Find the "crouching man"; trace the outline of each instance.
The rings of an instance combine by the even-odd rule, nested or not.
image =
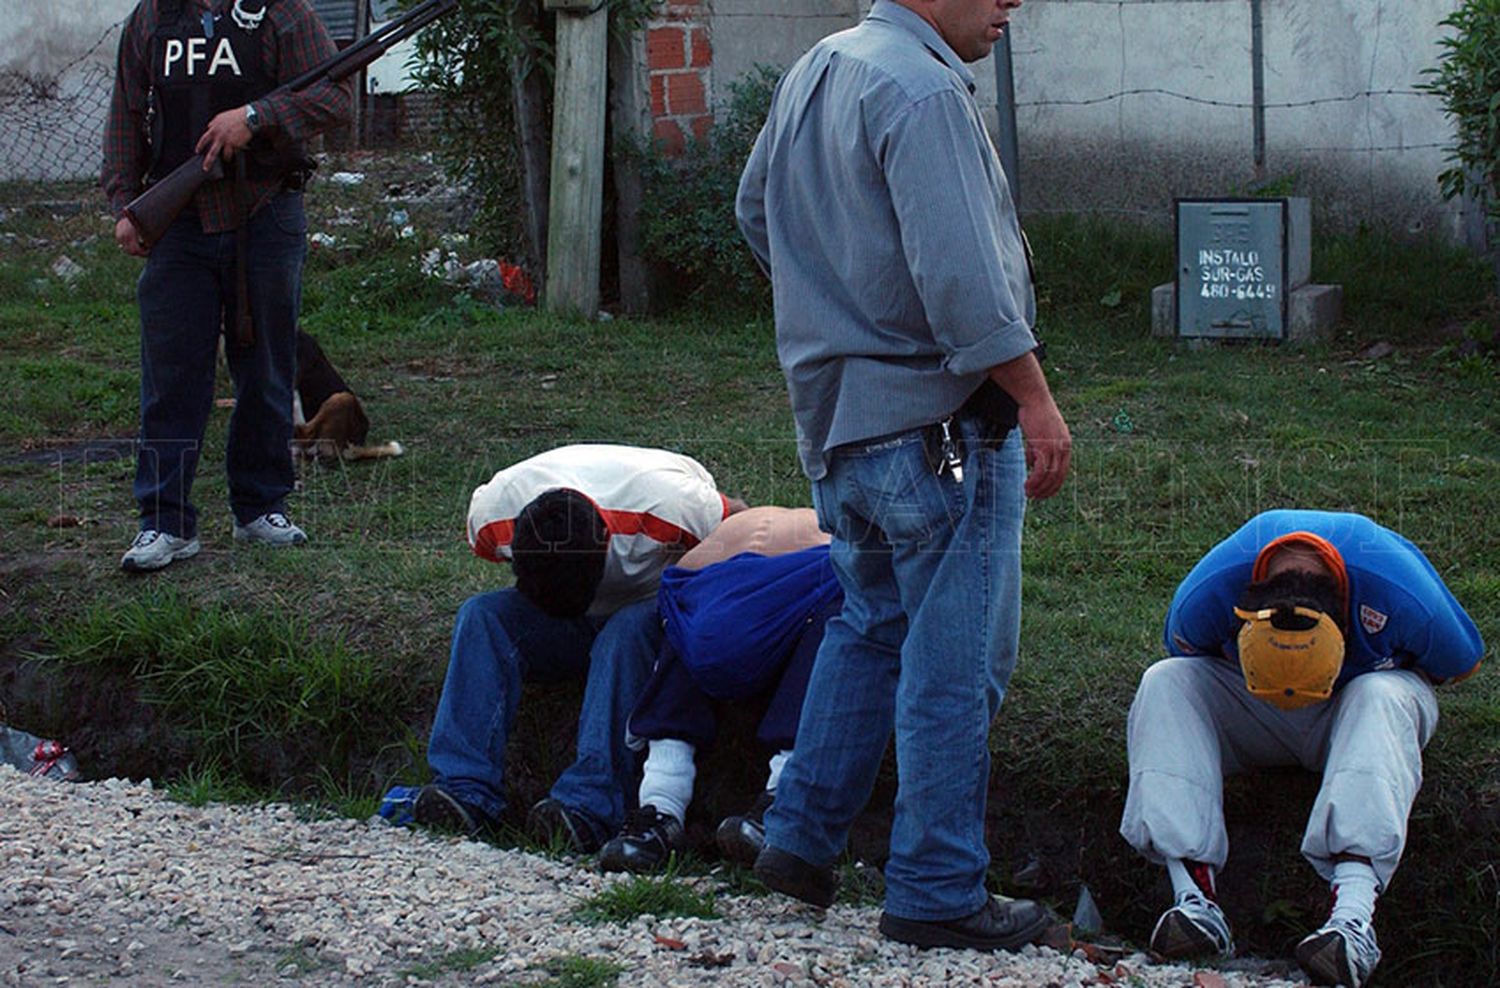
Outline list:
[[[783,766],[789,759],[812,665],[827,621],[842,608],[843,596],[829,559],[829,536],[819,530],[814,510],[764,506],[737,513],[663,575],[658,600],[666,641],[629,720],[629,744],[648,749],[635,812],[627,814],[623,828],[601,850],[600,865],[606,871],[652,872],[667,866],[672,854],[686,850],[684,821],[696,779],[695,754],[713,744],[719,725],[719,703],[758,711],[757,742],[771,753],[766,785],[747,812],[727,817],[717,828],[716,841],[725,857],[749,867],[764,846],[764,812],[772,804]]]
[[[458,611],[447,673],[427,752],[434,781],[420,791],[412,811],[418,824],[472,834],[497,820],[504,806],[504,757],[524,681],[586,680],[578,727],[576,759],[528,815],[531,835],[581,853],[593,853],[620,827],[634,782],[635,759],[624,743],[626,720],[656,656],[662,634],[654,600],[662,570],[713,531],[726,516],[744,505],[720,495],[709,472],[689,457],[663,450],[588,443],[561,447],[510,466],[474,491],[468,515],[468,538],[477,556],[512,565],[516,586],[472,596]]]
[[[1143,856],[1166,865],[1176,899],[1153,929],[1152,950],[1172,958],[1234,952],[1229,924],[1215,897],[1214,877],[1229,852],[1221,802],[1223,775],[1263,766],[1298,765],[1323,775],[1300,850],[1331,887],[1334,905],[1325,924],[1305,937],[1296,948],[1297,961],[1316,984],[1362,986],[1381,959],[1372,921],[1377,899],[1388,885],[1405,846],[1408,814],[1422,779],[1421,754],[1439,720],[1433,685],[1464,678],[1476,669],[1485,650],[1477,630],[1420,550],[1400,535],[1358,514],[1279,509],[1258,515],[1204,556],[1177,589],[1166,620],[1165,642],[1169,655],[1145,672],[1127,720],[1130,784],[1120,832]]]

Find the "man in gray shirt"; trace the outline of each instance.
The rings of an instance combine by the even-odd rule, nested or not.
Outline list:
[[[782,79],[741,181],[736,209],[741,230],[773,284],[779,357],[789,384],[801,459],[847,600],[841,614],[829,622],[803,708],[796,748],[765,821],[767,845],[754,870],[770,887],[823,907],[835,897],[834,863],[870,794],[884,750],[894,730],[899,774],[881,933],[913,945],[1013,949],[1044,933],[1049,915],[1033,902],[997,899],[987,892],[984,822],[989,763],[988,734],[1015,663],[1019,637],[1020,542],[1025,497],[1048,498],[1063,485],[1070,458],[1070,437],[1033,352],[1035,304],[1024,242],[1008,187],[976,105],[969,63],[987,55],[1020,0],[876,0],[865,22],[816,44]]]

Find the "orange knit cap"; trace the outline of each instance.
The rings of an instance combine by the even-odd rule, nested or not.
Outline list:
[[[1312,549],[1331,572],[1336,582],[1347,615],[1349,603],[1348,577],[1345,563],[1340,552],[1327,540],[1310,532],[1298,531],[1283,535],[1269,542],[1260,550],[1252,569],[1252,583],[1265,580],[1271,558],[1281,549],[1293,545]]]

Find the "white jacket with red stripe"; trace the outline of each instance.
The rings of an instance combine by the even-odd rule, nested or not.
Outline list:
[[[607,444],[578,444],[553,449],[503,469],[473,493],[467,519],[468,540],[477,555],[495,562],[509,561],[516,515],[533,499],[551,489],[568,488],[584,493],[598,508],[611,536],[604,574],[590,614],[608,614],[633,601],[649,598],[657,591],[661,570],[715,529],[728,513],[728,502],[717,490],[713,477],[702,465],[689,457],[664,450]]]

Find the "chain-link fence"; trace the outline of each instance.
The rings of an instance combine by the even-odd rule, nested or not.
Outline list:
[[[87,49],[55,67],[32,67],[23,62],[0,70],[0,181],[41,181],[90,179],[98,176],[101,157],[101,137],[111,94],[115,55],[121,24],[108,26]]]
[[[97,18],[92,28],[75,27],[50,37],[33,37],[38,31],[18,30],[9,40],[13,50],[0,59],[0,182],[91,181],[97,179],[101,163],[101,141],[111,96],[117,47],[124,19]],[[326,136],[329,148],[409,146],[431,140],[438,113],[434,97],[420,93],[363,94],[358,109],[357,138],[351,129]],[[0,0],[0,18],[4,15],[5,0]]]

